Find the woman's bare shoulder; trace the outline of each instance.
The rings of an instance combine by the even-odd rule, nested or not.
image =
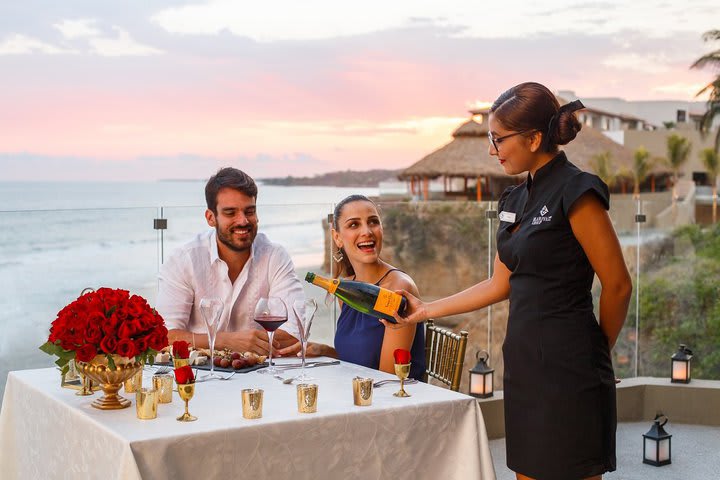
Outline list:
[[[417,287],[413,279],[406,273],[399,270],[395,270],[386,277],[381,284],[382,287],[392,290],[405,290],[416,296],[420,295],[419,294]]]

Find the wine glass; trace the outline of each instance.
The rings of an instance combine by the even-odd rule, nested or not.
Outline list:
[[[222,321],[222,313],[224,309],[224,303],[220,298],[210,297],[200,299],[200,310],[204,319],[207,329],[210,353],[210,372],[202,377],[202,381],[213,379],[219,379],[224,377],[214,372],[214,350],[216,337],[217,333],[220,329]]]
[[[261,297],[256,306],[254,313],[254,320],[264,328],[268,335],[269,343],[269,368],[263,370],[259,373],[274,374],[278,372],[274,367],[272,362],[273,340],[275,330],[287,321],[287,308],[284,302],[278,297]]]
[[[299,330],[301,346],[301,374],[294,378],[302,382],[306,382],[314,379],[305,374],[306,351],[313,319],[318,307],[317,303],[315,299],[298,299],[293,302],[293,307]]]

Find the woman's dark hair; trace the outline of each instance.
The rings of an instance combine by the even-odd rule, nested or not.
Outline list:
[[[205,187],[205,196],[208,209],[217,215],[217,195],[222,188],[232,188],[248,196],[256,199],[258,191],[257,187],[253,179],[249,175],[238,169],[230,167],[226,167],[221,169],[209,179]]]
[[[343,259],[339,262],[335,261],[334,276],[337,278],[341,276],[352,276],[356,274],[343,248],[337,248],[334,241],[331,241],[332,246],[333,256],[334,258],[338,253],[342,255]],[[377,208],[376,204],[366,196],[358,194],[353,194],[343,199],[335,206],[333,214],[333,223],[332,227],[337,231],[339,231],[339,219],[345,206],[350,203],[361,201],[369,202]]]
[[[489,111],[504,127],[515,132],[532,131],[538,131],[542,133],[542,143],[541,152],[556,152],[558,145],[565,145],[574,139],[582,126],[573,111],[585,107],[578,101],[560,107],[557,97],[546,87],[536,82],[527,82],[515,86],[501,94],[493,104]]]

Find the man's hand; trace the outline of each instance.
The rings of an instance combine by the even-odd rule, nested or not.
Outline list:
[[[296,338],[284,330],[279,329],[275,331],[273,341],[274,357],[276,354],[279,358],[281,356],[296,355],[300,350],[300,343],[297,338]]]
[[[268,335],[265,331],[257,329],[248,329],[235,332],[222,332],[218,333],[216,348],[220,349],[225,348],[240,352],[250,351],[259,355],[268,355],[269,349]],[[277,345],[277,338],[273,345]]]

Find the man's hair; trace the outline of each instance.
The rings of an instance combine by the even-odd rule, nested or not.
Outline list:
[[[205,189],[205,196],[208,209],[217,215],[217,195],[222,188],[231,188],[253,198],[257,198],[258,189],[253,179],[241,170],[231,167],[225,167],[220,170],[208,180]]]

